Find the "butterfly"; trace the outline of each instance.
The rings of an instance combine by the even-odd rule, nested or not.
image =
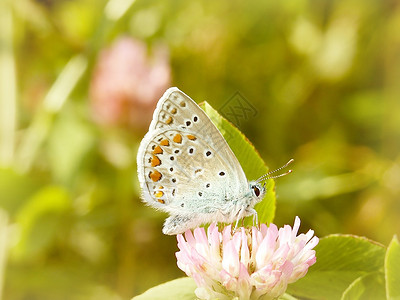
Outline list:
[[[158,102],[148,131],[140,144],[137,156],[137,167],[139,180],[142,191],[142,199],[148,205],[159,210],[166,212],[170,215],[166,220],[162,232],[169,235],[178,234],[206,223],[217,222],[232,223],[248,216],[252,216],[257,220],[257,213],[254,206],[262,200],[266,192],[264,180],[269,179],[268,175],[287,166],[291,161],[281,168],[266,174],[254,181],[248,181],[238,160],[221,133],[201,108],[188,96],[177,88],[173,87],[167,90]]]

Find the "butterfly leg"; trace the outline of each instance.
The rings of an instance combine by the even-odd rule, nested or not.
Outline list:
[[[244,226],[244,217],[248,215],[244,214],[246,213],[246,208],[244,207],[242,207],[239,211],[237,215],[237,217],[234,229],[235,230],[237,229],[239,221],[242,220],[242,226]]]
[[[165,222],[162,230],[164,234],[168,235],[172,235],[182,233],[188,229],[190,228],[190,224],[191,218],[187,216],[173,215],[169,217],[168,217]]]
[[[259,224],[258,219],[258,215],[256,211],[255,214],[253,216],[253,224],[255,219],[255,226],[257,226],[258,228]]]
[[[238,226],[239,219],[237,219],[235,225],[234,230],[235,232]]]
[[[253,226],[258,226],[258,215],[256,210],[252,208],[253,209],[248,209],[248,210],[251,216],[252,214],[253,216]]]

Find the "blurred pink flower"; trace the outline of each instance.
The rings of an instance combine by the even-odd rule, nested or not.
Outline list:
[[[170,85],[170,67],[167,49],[163,47],[155,47],[152,52],[152,56],[148,56],[148,50],[146,44],[140,41],[127,37],[121,37],[115,41],[113,45],[101,52],[96,66],[94,70],[90,87],[90,96],[94,118],[100,123],[111,125],[120,124],[130,125],[134,127],[147,126],[156,102],[164,92]]]
[[[204,228],[196,228],[193,233],[189,230],[185,232],[185,239],[182,234],[177,235],[179,252],[176,253],[178,267],[195,280],[198,287],[195,292],[200,299],[232,299],[236,297],[242,300],[249,299],[275,299],[285,293],[288,284],[296,281],[306,275],[308,268],[316,262],[315,250],[311,250],[318,244],[319,239],[313,236],[314,232],[310,230],[305,234],[297,234],[300,224],[300,220],[297,216],[292,230],[288,224],[278,230],[277,226],[272,224],[268,227],[262,223],[259,229],[254,226],[250,229],[241,227],[232,234],[231,226],[227,226],[220,233],[215,224],[211,224],[206,233]]]

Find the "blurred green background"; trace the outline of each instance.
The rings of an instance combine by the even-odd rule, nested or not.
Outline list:
[[[255,108],[255,115],[241,117],[238,127],[253,143],[270,168],[278,168],[290,158],[295,158],[294,173],[277,181],[277,198],[276,225],[293,224],[295,214],[302,219],[302,232],[312,228],[319,237],[333,233],[345,233],[365,236],[387,245],[394,233],[400,232],[400,2],[395,0],[248,1],[60,0],[1,0],[0,9],[0,298],[7,299],[128,299],[154,285],[184,275],[175,265],[176,239],[160,232],[165,215],[140,203],[135,161],[138,144],[147,130],[157,100],[169,86],[177,86],[198,102],[205,100],[219,110],[238,92]]]

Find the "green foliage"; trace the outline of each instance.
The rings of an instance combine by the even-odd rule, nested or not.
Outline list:
[[[297,282],[289,286],[288,293],[298,296],[314,299],[340,299],[344,292],[356,280],[368,274],[373,274],[383,271],[383,265],[385,253],[385,248],[382,246],[364,238],[354,236],[332,235],[321,239],[315,249],[316,251],[317,263],[309,269],[308,274]]]
[[[63,115],[60,118],[54,125],[48,139],[48,153],[51,170],[57,180],[64,182],[70,182],[72,178],[76,175],[93,146],[94,141],[93,130],[74,115],[67,112]]]
[[[66,218],[71,210],[71,200],[66,190],[61,187],[53,186],[46,186],[34,195],[25,204],[19,211],[16,220],[20,227],[20,238],[15,250],[15,255],[20,256],[22,260],[34,260],[39,253],[43,253],[48,248],[55,242],[56,238],[61,238],[65,233],[65,224]]]
[[[370,273],[366,275],[359,277],[346,289],[342,295],[341,300],[376,299],[386,299],[384,284],[384,274],[376,272],[378,273]]]
[[[394,236],[388,248],[385,259],[385,270],[386,288],[386,292],[388,299],[396,299],[400,298],[400,268],[399,270],[400,262],[400,244],[397,236]]]
[[[154,300],[173,299],[192,300],[196,299],[194,292],[196,285],[193,279],[188,277],[184,277],[167,282],[152,288],[148,290],[144,293],[140,295],[133,298],[132,300]]]

